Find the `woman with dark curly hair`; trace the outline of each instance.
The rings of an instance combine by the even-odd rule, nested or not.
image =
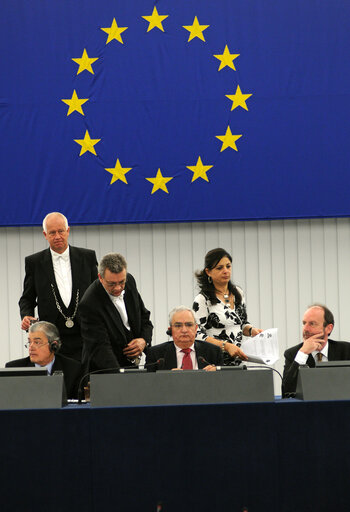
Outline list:
[[[231,282],[232,258],[228,252],[220,247],[208,252],[205,257],[205,266],[203,270],[195,273],[200,290],[199,294],[194,299],[193,308],[199,327],[197,338],[214,344],[220,347],[224,353],[224,364],[230,364],[235,356],[245,360],[248,358],[240,348],[243,336],[255,336],[263,330],[253,327],[248,321],[245,301],[242,289]]]

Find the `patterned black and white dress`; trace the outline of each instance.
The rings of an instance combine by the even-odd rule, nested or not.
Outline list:
[[[231,309],[230,305],[218,300],[217,304],[211,304],[210,300],[202,293],[198,294],[194,299],[193,308],[197,322],[199,326],[196,339],[205,341],[208,336],[225,341],[230,342],[240,347],[242,340],[244,328],[248,323],[246,307],[244,295],[242,289],[236,287],[242,298],[241,304]],[[225,352],[224,357],[225,363],[229,362],[230,356]]]

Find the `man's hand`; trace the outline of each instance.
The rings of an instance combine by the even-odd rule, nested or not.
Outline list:
[[[24,316],[22,320],[21,327],[21,329],[26,331],[28,330],[30,326],[32,321],[34,320],[34,321],[38,320],[34,317],[30,316]]]
[[[306,354],[310,354],[314,351],[321,351],[324,345],[326,340],[324,338],[324,333],[325,332],[321,331],[320,332],[315,334],[310,337],[306,338],[304,338],[302,348],[301,346],[300,351]]]
[[[131,341],[123,350],[124,355],[128,358],[134,358],[140,356],[146,346],[146,341],[142,338],[136,338]]]

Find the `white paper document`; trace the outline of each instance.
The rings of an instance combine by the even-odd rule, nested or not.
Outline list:
[[[241,348],[248,357],[248,361],[267,364],[268,365],[273,365],[279,358],[278,332],[278,328],[270,328],[272,329],[267,329],[252,338],[248,338],[242,342]]]

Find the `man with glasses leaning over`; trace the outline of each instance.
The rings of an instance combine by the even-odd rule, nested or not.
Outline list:
[[[46,367],[50,376],[56,371],[62,371],[68,399],[72,399],[77,398],[79,381],[81,376],[81,367],[80,363],[73,359],[63,356],[56,352],[60,349],[61,343],[57,327],[51,323],[44,321],[40,321],[30,325],[28,336],[28,341],[25,346],[29,349],[29,356],[25,358],[14,360],[9,362],[4,366],[17,368],[24,367]]]
[[[146,363],[149,369],[153,369],[152,364],[154,364],[154,369],[172,370],[203,369],[207,371],[212,371],[216,369],[216,365],[223,365],[223,359],[222,351],[218,346],[202,341],[196,341],[197,326],[193,310],[184,306],[179,306],[171,311],[169,315],[169,327],[167,334],[172,336],[173,340],[148,348],[146,352]]]
[[[150,313],[146,308],[137,289],[135,280],[132,275],[127,272],[127,263],[124,257],[117,253],[111,253],[104,256],[100,262],[98,269],[98,279],[89,286],[80,302],[78,310],[81,321],[81,331],[83,339],[83,366],[86,371],[105,370],[113,370],[138,364],[140,357],[146,346],[151,343],[153,326],[150,320]]]

